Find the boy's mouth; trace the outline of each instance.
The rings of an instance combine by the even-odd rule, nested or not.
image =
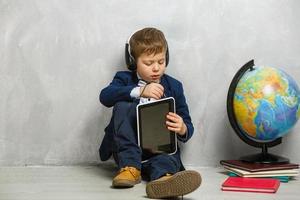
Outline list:
[[[160,76],[158,75],[152,75],[151,78],[152,79],[154,80],[159,79]]]

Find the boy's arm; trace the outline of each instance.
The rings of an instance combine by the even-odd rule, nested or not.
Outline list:
[[[131,91],[136,87],[136,85],[127,83],[129,82],[129,77],[128,77],[123,73],[118,71],[110,84],[101,91],[99,98],[100,102],[107,107],[111,107],[115,105],[118,101],[132,101],[133,97],[130,96]]]
[[[176,99],[176,113],[181,116],[187,128],[186,134],[182,136],[178,135],[177,136],[178,139],[183,142],[187,142],[192,136],[194,131],[194,129],[189,112],[188,106],[185,98],[183,88],[181,83],[178,88],[178,91]]]

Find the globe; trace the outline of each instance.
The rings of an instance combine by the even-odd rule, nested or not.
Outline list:
[[[281,138],[285,135],[289,133],[296,123],[300,116],[300,91],[295,81],[290,75],[279,69],[271,67],[257,66],[254,65],[254,61],[252,60],[243,66],[237,73],[231,83],[228,94],[227,103],[227,109],[230,122],[235,131],[243,141],[253,146],[262,148],[262,154],[251,156],[245,159],[246,161],[271,162],[288,162],[288,159],[268,154],[267,147],[275,146],[281,143]]]
[[[299,89],[294,80],[287,74],[281,70],[270,67],[256,67],[251,71],[247,71],[237,84],[234,96],[234,112],[239,126],[247,136],[260,141],[269,141],[285,135],[295,124],[299,118],[300,112],[300,94]]]

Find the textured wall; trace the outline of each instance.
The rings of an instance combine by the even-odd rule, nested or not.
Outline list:
[[[166,0],[141,1],[137,0],[84,0],[42,0],[0,0],[0,165],[53,164],[78,164],[99,162],[98,155],[98,146],[103,136],[103,130],[109,119],[111,111],[98,103],[98,92],[109,83],[116,71],[125,69],[123,54],[125,41],[133,31],[145,26],[155,26],[164,31],[169,43],[171,61],[166,71],[184,82],[186,95],[195,127],[195,135],[183,149],[184,164],[204,166],[217,165],[220,159],[236,158],[243,155],[259,151],[241,142],[231,129],[226,113],[226,95],[231,80],[237,70],[250,59],[255,59],[256,64],[280,67],[300,82],[300,15],[299,10],[300,2],[296,0],[196,0],[192,1]],[[300,162],[300,154],[298,148],[300,141],[300,123],[298,123],[290,135],[284,138],[282,145],[270,149],[271,152],[284,155],[296,162]]]

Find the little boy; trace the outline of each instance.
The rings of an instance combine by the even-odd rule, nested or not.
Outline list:
[[[147,162],[141,162],[142,155],[142,151],[138,144],[137,138],[136,107],[140,102],[153,101],[166,97],[174,97],[176,104],[176,113],[168,113],[166,117],[166,127],[171,131],[176,132],[178,140],[185,143],[190,139],[193,133],[194,129],[186,102],[181,82],[164,73],[169,61],[169,54],[167,42],[162,32],[154,28],[145,28],[136,32],[131,36],[126,44],[125,53],[126,62],[127,66],[130,71],[125,71],[117,72],[111,83],[100,92],[100,101],[104,106],[113,107],[113,112],[111,120],[109,124],[105,129],[105,135],[99,150],[101,160],[105,161],[112,155],[119,168],[118,174],[113,178],[112,187],[131,187],[141,182],[141,173],[151,181],[146,186],[146,192],[149,198],[161,198],[181,196],[191,192],[197,189],[201,183],[201,178],[198,172],[190,170],[184,170],[180,156],[179,148],[174,155],[162,154],[151,157]]]

